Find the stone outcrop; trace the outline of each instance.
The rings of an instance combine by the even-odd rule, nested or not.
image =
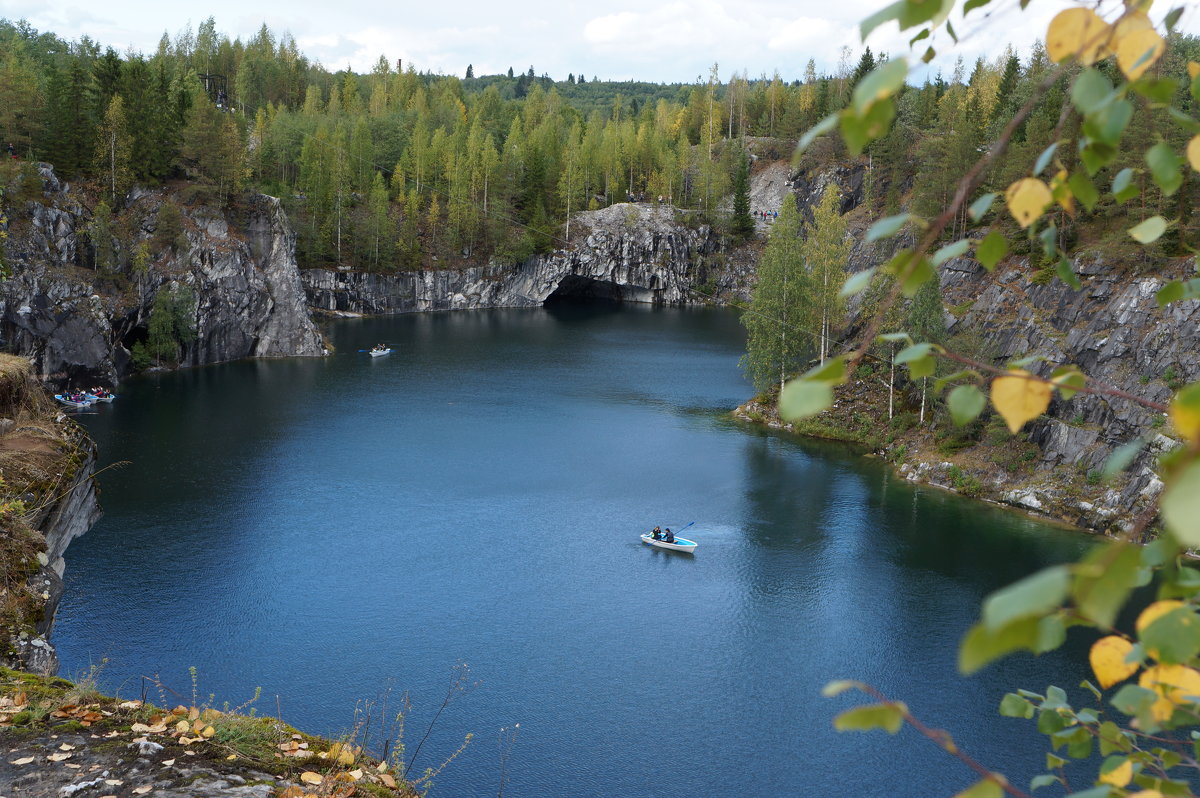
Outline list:
[[[670,206],[643,203],[620,203],[598,211],[583,212],[572,217],[571,245],[512,267],[493,264],[483,267],[383,274],[316,269],[304,270],[303,278],[310,305],[329,312],[377,314],[418,311],[537,306],[553,296],[583,296],[644,303],[677,305],[706,300],[694,293],[697,288],[745,294],[750,272],[731,273],[726,267],[717,236],[707,225],[690,226],[675,217],[680,213]]]
[[[249,198],[239,223],[208,207],[181,205],[181,235],[164,245],[156,235],[158,213],[164,202],[180,203],[168,191],[135,190],[127,199],[123,222],[131,232],[122,243],[113,238],[117,261],[124,264],[118,273],[101,273],[95,267],[95,247],[86,233],[92,215],[83,198],[58,179],[48,165],[40,165],[41,196],[10,210],[4,259],[13,273],[0,287],[0,349],[30,357],[41,377],[84,383],[91,380],[113,382],[128,369],[131,343],[144,337],[155,294],[166,285],[187,285],[194,293],[196,339],[183,347],[182,363],[196,365],[246,357],[324,354],[321,338],[308,313],[294,255],[294,233],[277,199],[260,195]],[[148,245],[149,264],[143,274],[134,274],[132,250]]]
[[[1048,413],[1028,426],[1029,437],[1040,448],[1039,472],[1046,478],[1013,494],[1013,503],[1034,509],[1031,502],[1060,507],[1057,513],[1076,523],[1101,529],[1134,516],[1156,498],[1162,487],[1153,467],[1156,456],[1177,444],[1166,435],[1163,415],[1120,394],[1166,404],[1175,388],[1200,378],[1200,300],[1181,301],[1160,309],[1155,295],[1170,278],[1184,276],[1188,268],[1182,261],[1157,267],[1152,277],[1096,256],[1080,256],[1072,264],[1083,286],[1077,291],[1058,280],[1041,280],[1024,259],[1009,261],[990,275],[975,261],[961,257],[943,264],[941,278],[945,304],[960,309],[958,318],[950,317],[949,332],[974,331],[998,363],[1024,356],[1042,356],[1046,363],[1029,367],[1045,375],[1057,364],[1074,363],[1088,375],[1091,386],[1116,389],[1116,394],[1079,394],[1066,401],[1056,394]],[[1098,474],[1115,448],[1139,439],[1147,444],[1124,478],[1097,497],[1077,500],[1061,496],[1061,481],[1051,476]]]

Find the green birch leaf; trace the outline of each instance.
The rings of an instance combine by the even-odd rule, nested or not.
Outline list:
[[[1125,543],[1114,543],[1093,550],[1082,560],[1072,587],[1072,596],[1077,608],[1082,615],[1104,629],[1113,628],[1117,615],[1138,582],[1141,559],[1140,547]]]
[[[963,11],[964,16],[974,9],[984,7],[989,4],[992,0],[969,0],[964,4]]]
[[[1180,280],[1172,280],[1156,293],[1156,299],[1160,308],[1164,307],[1172,302],[1182,300],[1185,296],[1184,283]]]
[[[1039,156],[1037,160],[1032,174],[1036,177],[1042,173],[1053,157],[1057,149],[1058,141],[1045,148]]]
[[[1178,82],[1170,78],[1161,78],[1147,75],[1142,77],[1132,84],[1132,89],[1152,103],[1159,105],[1169,105],[1179,87]]]
[[[1181,168],[1183,160],[1172,147],[1164,142],[1160,142],[1146,151],[1145,158],[1155,182],[1166,195],[1171,195],[1178,189],[1182,182]]]
[[[872,242],[890,237],[898,233],[908,223],[919,218],[909,213],[903,213],[881,219],[870,226],[865,236],[866,242]]]
[[[937,275],[928,258],[922,256],[917,263],[909,269],[907,273],[902,278],[901,288],[904,296],[911,298],[916,294],[924,283],[931,279],[937,279]]]
[[[1133,184],[1134,170],[1130,168],[1124,168],[1114,178],[1112,185],[1112,193],[1118,203],[1122,203],[1138,195],[1140,189]]]
[[[876,267],[872,267],[868,269],[854,273],[848,278],[839,292],[839,297],[847,297],[852,296],[861,292],[867,288],[876,271]]]
[[[993,230],[976,246],[976,257],[988,271],[992,271],[997,263],[1006,255],[1009,249],[1009,244],[1007,238],[997,230]]]
[[[847,379],[846,360],[844,356],[827,358],[825,363],[811,369],[803,375],[801,379],[827,383],[831,385],[840,385],[845,383]]]
[[[1156,215],[1148,219],[1128,230],[1129,235],[1142,244],[1148,244],[1153,242],[1159,238],[1167,229],[1167,221],[1162,217]]]
[[[926,342],[922,342],[907,347],[899,352],[895,357],[893,362],[897,364],[902,364],[926,357],[934,348],[933,344]]]
[[[1020,618],[1032,616],[1042,616],[1058,608],[1068,593],[1070,585],[1070,570],[1062,565],[1044,569],[1013,584],[992,593],[984,601],[982,609],[983,624],[993,632]]]
[[[1034,777],[1031,781],[1030,786],[1031,791],[1035,791],[1040,788],[1054,784],[1060,783],[1059,777],[1052,774],[1043,774]]]
[[[904,84],[908,73],[908,66],[906,58],[901,57],[892,59],[877,67],[865,76],[854,89],[853,96],[854,107],[860,115],[864,114],[877,103],[893,97]],[[934,0],[924,0],[932,3]]]
[[[803,153],[811,144],[815,139],[832,131],[838,125],[839,117],[838,113],[831,113],[811,128],[805,132],[797,144],[796,155]]]
[[[882,729],[891,734],[897,733],[903,725],[906,708],[904,704],[897,702],[893,703],[868,705],[847,710],[834,718],[834,728],[839,731],[866,731]]]
[[[947,397],[947,402],[953,422],[958,426],[962,426],[974,420],[986,408],[987,398],[977,386],[971,385],[959,385],[950,391]]]
[[[836,680],[828,683],[823,687],[821,692],[824,697],[834,697],[843,693],[851,689],[861,689],[864,685],[860,682],[851,680]]]
[[[958,667],[961,673],[968,675],[977,671],[992,661],[1018,650],[1033,650],[1037,644],[1038,634],[1038,619],[1030,617],[1021,619],[995,631],[990,630],[982,623],[977,624],[968,631],[959,649]]]
[[[1094,183],[1086,173],[1077,171],[1068,180],[1068,185],[1074,197],[1088,210],[1092,210],[1100,198],[1100,194]]]
[[[993,780],[989,779],[983,779],[973,785],[965,790],[956,794],[955,798],[1003,798],[1004,792],[1003,788]]]
[[[793,421],[815,415],[831,407],[833,403],[833,390],[830,383],[799,379],[794,379],[786,384],[780,395],[779,406],[780,416],[786,421]]]
[[[946,261],[964,254],[970,247],[971,241],[967,239],[960,239],[960,240],[944,246],[938,249],[934,254],[932,258],[932,266],[937,267]]]
[[[1082,72],[1076,80],[1071,89],[1071,101],[1080,112],[1085,115],[1098,109],[1108,102],[1113,93],[1113,87],[1110,81],[1100,72],[1094,68],[1089,67]]]
[[[1014,693],[1007,693],[1000,703],[999,714],[1005,717],[1014,717],[1028,719],[1033,719],[1035,712],[1035,707],[1030,701]]]
[[[1180,543],[1188,547],[1200,547],[1200,460],[1195,460],[1180,471],[1172,476],[1162,497],[1161,504],[1162,514],[1168,528]]]
[[[990,192],[980,197],[971,204],[968,209],[968,213],[973,221],[978,222],[987,212],[990,208],[998,194],[994,192]]]
[[[1079,148],[1080,156],[1089,175],[1094,175],[1101,169],[1109,164],[1116,158],[1118,151],[1116,147],[1107,143],[1093,140],[1089,140]]]
[[[1074,290],[1079,291],[1082,286],[1070,263],[1066,257],[1060,258],[1056,266],[1056,273],[1060,280]]]
[[[1200,619],[1189,607],[1180,607],[1157,618],[1139,633],[1139,639],[1149,653],[1162,664],[1185,664],[1200,652]]]
[[[1101,471],[1102,480],[1108,481],[1127,469],[1134,461],[1146,444],[1143,439],[1136,439],[1117,448],[1108,457]]]

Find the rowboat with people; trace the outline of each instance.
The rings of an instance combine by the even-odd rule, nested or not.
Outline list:
[[[662,529],[656,526],[652,532],[641,534],[641,540],[645,543],[660,548],[688,553],[692,553],[698,545],[695,541],[679,537],[672,532],[670,528]],[[686,529],[695,523],[693,520],[682,529]]]

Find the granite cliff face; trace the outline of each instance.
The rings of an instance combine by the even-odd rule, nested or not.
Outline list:
[[[48,165],[39,166],[40,196],[9,209],[5,259],[12,273],[0,288],[0,348],[29,357],[42,377],[84,383],[94,380],[113,382],[129,368],[129,347],[143,336],[157,290],[168,285],[189,285],[196,299],[194,314],[196,338],[183,349],[182,364],[197,365],[246,357],[324,354],[321,338],[308,313],[294,257],[294,233],[276,198],[258,195],[249,199],[236,221],[205,206],[183,206],[179,234],[165,247],[155,235],[162,204],[176,200],[164,191],[135,190],[127,199],[123,221],[130,234],[112,239],[114,259],[123,266],[108,273],[94,268],[96,247],[86,234],[93,211],[83,206],[83,198],[56,177]],[[149,263],[141,275],[128,266],[138,245],[145,245]]]
[[[972,259],[955,259],[943,265],[941,276],[945,304],[961,309],[949,326],[950,333],[973,329],[987,344],[998,362],[1028,355],[1044,356],[1046,363],[1033,369],[1047,375],[1055,364],[1075,363],[1088,375],[1091,386],[1113,388],[1128,395],[1165,404],[1177,386],[1200,379],[1200,301],[1183,301],[1159,309],[1155,294],[1166,282],[1187,272],[1182,261],[1157,266],[1152,277],[1098,256],[1080,256],[1073,263],[1083,287],[1076,291],[1058,280],[1040,281],[1024,259],[1007,262],[990,275]],[[1029,438],[1039,446],[1038,476],[1028,484],[1004,490],[1003,500],[1037,511],[1047,511],[1081,525],[1102,529],[1127,522],[1155,499],[1163,487],[1154,470],[1154,456],[1175,447],[1161,414],[1120,395],[1079,394],[1067,401],[1056,395],[1047,414],[1029,425]],[[1083,475],[1098,474],[1116,447],[1141,439],[1147,446],[1123,478],[1092,495],[1075,496],[1068,483]]]
[[[731,260],[720,250],[718,236],[707,226],[691,227],[676,220],[676,211],[669,206],[623,203],[598,211],[583,212],[572,218],[571,246],[512,267],[494,266],[385,274],[309,269],[301,273],[311,306],[334,313],[379,314],[419,311],[538,306],[554,295],[602,298],[653,304],[685,304],[705,300],[705,294],[746,296],[751,272],[750,263],[731,269]]]

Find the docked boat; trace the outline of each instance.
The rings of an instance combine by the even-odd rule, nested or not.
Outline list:
[[[93,402],[85,397],[77,399],[68,394],[55,394],[55,399],[65,405],[80,408],[90,406]]]
[[[107,392],[102,395],[85,392],[83,396],[91,402],[112,402],[116,397],[116,395]]]
[[[650,533],[645,533],[640,536],[643,542],[653,546],[670,550],[685,552],[690,553],[694,551],[698,544],[694,541],[679,537],[675,537],[673,542],[668,542],[665,540],[655,540]]]
[[[390,354],[393,350],[390,348],[386,348],[382,349],[373,349],[368,352],[373,357],[378,357]]]

